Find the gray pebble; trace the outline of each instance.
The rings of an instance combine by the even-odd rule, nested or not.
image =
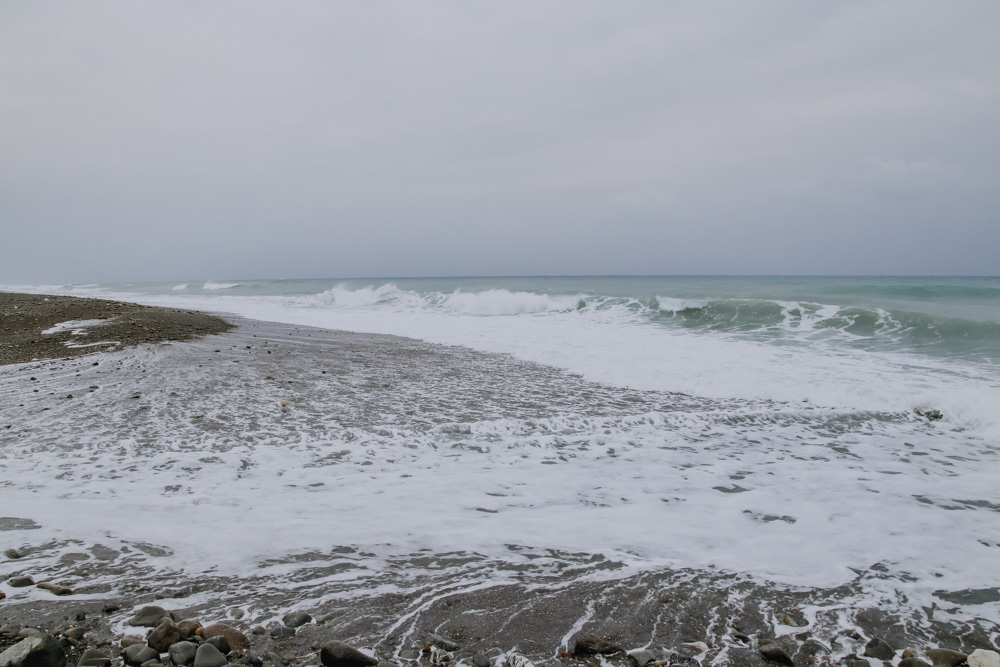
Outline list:
[[[197,648],[196,655],[193,663],[194,667],[223,667],[228,664],[226,657],[215,647],[208,643],[204,643]]]
[[[307,613],[300,611],[294,611],[296,612],[291,612],[285,615],[282,620],[285,626],[292,628],[296,628],[306,624],[312,621],[312,617]]]

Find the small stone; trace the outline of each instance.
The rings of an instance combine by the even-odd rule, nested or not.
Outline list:
[[[334,619],[334,613],[328,613],[322,615],[314,620],[318,624],[324,624]]]
[[[49,591],[58,596],[62,596],[71,595],[73,591],[69,588],[52,584],[50,583],[45,582],[37,584],[37,588]]]
[[[583,635],[576,638],[573,654],[577,656],[586,655],[608,655],[623,652],[622,648],[616,644],[607,640],[591,635]]]
[[[456,651],[461,646],[453,641],[439,634],[432,633],[426,636],[426,642],[447,651]]]
[[[145,640],[141,637],[135,636],[126,636],[121,639],[120,644],[123,649],[133,645],[140,644],[144,644]]]
[[[307,613],[300,611],[294,611],[296,612],[291,612],[285,615],[282,620],[285,626],[292,628],[297,628],[312,621],[312,617]]]
[[[129,646],[123,651],[122,656],[126,664],[137,667],[148,661],[159,659],[159,653],[143,643],[135,644]]]
[[[102,609],[102,613],[108,614],[113,613],[119,611],[120,607],[117,603],[109,603],[104,605]]]
[[[767,667],[768,663],[764,660],[758,652],[748,648],[736,647],[730,647],[727,651],[728,663],[729,667]]]
[[[28,637],[4,650],[0,655],[0,667],[65,667],[66,661],[65,653],[61,644],[55,637],[42,633]]]
[[[629,662],[635,667],[644,667],[648,664],[655,661],[655,656],[649,651],[642,650],[640,651],[635,651],[628,654]]]
[[[703,642],[699,641],[697,642],[688,642],[680,644],[678,648],[678,655],[683,658],[693,658],[708,651],[709,649],[708,645]]]
[[[864,656],[871,657],[881,660],[891,660],[895,655],[895,650],[889,644],[879,637],[873,637],[865,646]]]
[[[224,655],[217,650],[212,644],[204,643],[197,648],[196,654],[193,663],[193,667],[223,667],[229,663]]]
[[[930,649],[925,651],[926,656],[931,659],[934,667],[953,667],[967,660],[967,655],[958,651],[940,648]]]
[[[250,650],[250,642],[246,635],[233,627],[223,624],[215,624],[202,628],[201,635],[206,640],[216,636],[223,636],[227,641],[231,650]]]
[[[379,664],[377,660],[340,641],[334,641],[327,644],[321,649],[320,656],[322,664],[326,667],[373,667]]]
[[[180,667],[184,665],[191,665],[195,658],[197,647],[194,643],[186,641],[179,641],[170,646],[168,651],[171,661],[175,666]]]
[[[228,613],[230,617],[236,620],[240,620],[245,616],[245,612],[241,609],[235,607],[228,610]]]
[[[976,649],[968,656],[967,661],[970,667],[1000,667],[1000,653],[990,650]]]
[[[183,633],[179,627],[168,617],[163,617],[160,622],[152,631],[147,639],[147,644],[156,651],[160,653],[168,651],[169,647],[175,643],[183,640]]]
[[[275,638],[288,637],[294,636],[296,632],[294,628],[292,628],[285,626],[274,627],[270,632],[270,636]]]
[[[282,656],[282,661],[286,663],[290,663],[295,661],[297,656],[293,653],[287,653]]]
[[[916,655],[914,651],[910,649],[906,649],[902,651],[901,656],[902,659],[912,658],[916,657]]]
[[[8,637],[13,637],[18,636],[19,631],[20,633],[21,626],[16,624],[7,624],[9,625],[0,626],[0,635]]]
[[[153,605],[142,607],[131,619],[127,620],[128,625],[134,627],[144,627],[155,628],[163,617],[169,617],[169,613],[161,607]]]
[[[846,657],[844,663],[846,667],[870,667],[870,663],[866,660],[855,655]]]
[[[786,626],[795,627],[800,627],[800,623],[791,615],[785,612],[780,612],[775,615],[775,619],[778,623]]]
[[[400,651],[399,656],[401,659],[408,660],[415,660],[420,658],[420,652],[413,648],[403,649],[405,650]]]
[[[33,586],[35,583],[32,577],[28,576],[18,576],[9,578],[7,583],[12,587],[19,588]]]
[[[480,652],[475,654],[472,659],[472,661],[475,667],[490,667],[492,662],[489,657],[484,654]]]
[[[255,635],[263,635],[267,633],[266,629],[262,626],[259,625],[252,628],[251,633]]]
[[[224,655],[228,655],[232,650],[228,641],[224,635],[216,635],[206,640],[205,643],[209,644],[215,647],[218,651]]]
[[[183,620],[178,622],[177,621],[177,626],[181,633],[183,639],[189,639],[195,636],[198,630],[202,628],[202,624],[196,620]]]
[[[18,559],[23,558],[23,554],[21,554],[17,549],[11,548],[4,551],[5,556],[10,559]]]
[[[912,657],[907,657],[909,658],[904,658],[899,662],[898,667],[931,667],[931,665],[922,660]]]
[[[78,626],[69,628],[60,634],[70,639],[78,640],[82,639],[86,632],[84,628]]]
[[[779,664],[786,665],[786,667],[794,667],[794,664],[790,656],[780,647],[775,644],[770,644],[759,648],[760,654],[767,660]]]
[[[0,591],[0,600],[1,600],[5,599],[6,595],[1,589]]]
[[[78,663],[78,667],[110,667],[111,659],[101,651],[97,649],[91,648],[83,652]]]

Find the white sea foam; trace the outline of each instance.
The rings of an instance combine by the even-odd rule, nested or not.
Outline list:
[[[44,335],[49,335],[66,331],[70,331],[71,335],[75,336],[86,335],[88,329],[108,324],[114,321],[114,317],[110,319],[75,320],[58,323],[52,327],[41,332]]]
[[[240,283],[234,283],[216,282],[208,281],[203,284],[202,289],[211,291],[218,290],[223,290],[232,288],[240,286]]]
[[[517,373],[487,374],[464,386],[459,373],[433,385],[427,372],[374,375],[360,366],[350,392],[389,387],[372,413],[383,416],[369,429],[348,424],[358,409],[333,396],[312,406],[298,398],[294,409],[280,410],[288,392],[270,390],[258,405],[252,376],[220,379],[192,367],[174,377],[159,369],[156,391],[219,383],[219,398],[197,408],[221,426],[214,436],[197,435],[168,410],[151,404],[151,424],[107,448],[104,422],[78,453],[46,458],[47,442],[18,442],[7,450],[11,480],[34,471],[33,484],[56,502],[38,505],[36,521],[63,530],[101,531],[97,517],[120,512],[123,539],[155,543],[172,516],[197,514],[201,526],[241,526],[248,516],[271,531],[267,542],[248,530],[217,542],[197,530],[179,537],[171,563],[202,562],[242,572],[264,558],[330,546],[329,535],[383,555],[421,549],[452,550],[458,533],[465,548],[500,558],[511,543],[574,551],[601,551],[642,568],[660,565],[725,568],[802,586],[838,584],[877,562],[918,581],[891,583],[930,605],[930,586],[948,590],[991,586],[1000,575],[993,476],[1000,435],[1000,382],[989,366],[897,349],[883,351],[853,347],[817,325],[844,315],[839,307],[804,301],[773,301],[768,327],[789,335],[768,341],[737,333],[659,325],[635,299],[606,299],[554,296],[498,287],[474,292],[401,290],[395,283],[359,287],[340,285],[312,296],[119,294],[145,303],[230,312],[261,320],[399,335],[494,352],[567,370],[606,386],[688,394],[718,402],[674,412],[645,406],[618,415],[587,414],[607,404],[602,398],[586,398],[539,417],[471,417],[427,425],[419,417],[451,401],[479,404],[490,397],[559,397],[563,385],[537,386]],[[28,487],[0,487],[0,503],[23,501]],[[913,414],[913,408],[941,409],[946,418],[931,424]],[[58,438],[61,417],[54,411],[44,414],[45,433]],[[161,368],[146,351],[133,358],[137,367]],[[899,324],[883,309],[874,318],[885,329]],[[658,309],[678,311],[688,306],[662,298]],[[178,491],[149,493],[175,484],[180,471],[187,471]],[[976,612],[997,616],[995,605]],[[412,392],[393,393],[413,382]]]
[[[177,291],[183,290],[187,288],[189,285],[189,283],[182,283],[172,287],[172,290]]]

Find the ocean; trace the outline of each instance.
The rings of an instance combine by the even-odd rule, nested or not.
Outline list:
[[[439,585],[441,594],[505,584],[558,586],[558,581],[609,581],[659,572],[699,572],[794,591],[842,591],[806,604],[811,624],[822,609],[883,607],[913,622],[1000,623],[1000,277],[608,277],[428,278],[176,281],[167,283],[3,286],[4,290],[93,297],[223,313],[283,325],[405,337],[433,344],[409,349],[406,365],[390,365],[385,342],[333,384],[313,371],[344,361],[323,356],[293,362],[312,389],[297,418],[295,404],[279,408],[277,394],[254,394],[249,370],[200,412],[255,411],[254,419],[194,429],[182,416],[144,417],[141,436],[124,428],[80,429],[79,416],[39,415],[38,433],[56,433],[77,467],[72,474],[56,475],[52,442],[40,434],[2,445],[8,479],[0,490],[5,513],[34,520],[53,544],[151,545],[162,553],[147,566],[159,576],[193,569],[238,579],[273,571],[277,587],[302,592],[306,582],[356,598],[362,588],[394,593]],[[181,374],[167,359],[180,344],[130,357],[133,377],[141,370],[175,393],[213,383],[209,366]],[[324,570],[320,584],[308,569],[346,557],[359,569]],[[51,469],[54,475],[22,484],[12,471]],[[464,555],[450,566],[423,564],[414,556]],[[118,516],[112,529],[86,519],[95,512]],[[248,515],[268,529],[246,530]]]

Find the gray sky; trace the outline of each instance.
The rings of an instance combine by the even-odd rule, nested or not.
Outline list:
[[[864,2],[731,1],[365,2],[160,1],[138,0],[67,2],[0,0],[0,283],[249,278],[437,275],[772,273],[1000,274],[1000,1],[893,0]]]

